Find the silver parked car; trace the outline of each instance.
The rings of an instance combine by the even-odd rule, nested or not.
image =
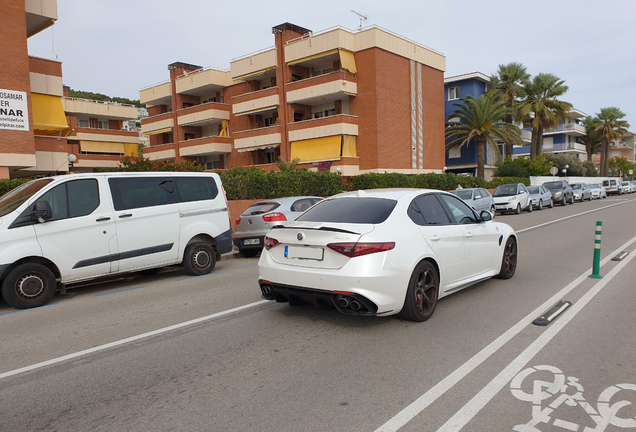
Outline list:
[[[592,198],[595,199],[607,198],[607,194],[604,187],[600,184],[598,183],[594,183],[596,184],[589,184],[588,186],[590,190]]]
[[[495,213],[495,206],[493,197],[486,189],[480,188],[470,188],[466,189],[462,189],[451,191],[453,193],[473,208],[479,214],[483,210],[488,211],[494,215]]]
[[[630,182],[626,181],[625,181],[621,183],[623,188],[623,193],[628,194],[626,193],[631,193],[633,192],[632,187]]]
[[[574,200],[582,202],[586,200],[592,201],[591,192],[587,184],[583,183],[572,183],[571,186],[573,190],[574,196]]]
[[[304,196],[300,197],[292,197],[272,199],[251,204],[241,215],[236,221],[233,236],[233,242],[243,257],[254,257],[262,250],[264,243],[264,238],[269,228],[275,226],[286,225],[294,220],[304,212],[318,202],[324,199],[320,197],[310,196]]]
[[[531,186],[527,187],[528,193],[529,191],[533,207],[542,210],[544,206],[551,208],[554,206],[551,193],[548,189],[541,185],[539,186]]]

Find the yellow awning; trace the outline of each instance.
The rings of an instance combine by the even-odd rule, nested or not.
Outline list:
[[[356,145],[357,143],[357,136],[343,135],[342,156],[345,157],[357,157]]]
[[[269,106],[252,110],[239,113],[236,113],[235,116],[237,116],[248,115],[266,111],[269,110],[275,109],[279,106],[277,105],[271,105],[273,106]]]
[[[264,74],[269,71],[270,71],[276,68],[274,66],[254,72],[235,77],[234,80],[249,80],[249,79],[257,77]]]
[[[124,143],[124,155],[127,156],[133,156],[137,157],[139,155],[138,153],[139,145],[135,143],[133,144]]]
[[[228,127],[229,121],[227,120],[222,120],[222,128],[218,135],[221,137],[228,137]]]
[[[342,136],[337,134],[336,136],[332,136],[299,141],[295,141],[291,143],[291,160],[299,158],[301,162],[307,162],[331,160],[340,160]]]
[[[172,131],[172,127],[167,127],[169,128],[165,128],[148,132],[143,132],[142,136],[149,136],[163,133],[170,132]]]
[[[341,65],[341,67],[347,70],[352,73],[357,73],[355,61],[354,53],[343,49],[339,49],[339,53]]]
[[[113,153],[124,154],[125,152],[125,144],[123,143],[102,142],[96,141],[80,141],[80,150],[83,152]],[[134,144],[135,146],[138,144]]]
[[[337,53],[339,49],[335,49],[329,51],[310,56],[289,62],[287,64],[291,66],[299,63],[318,58],[324,57],[328,55]]]
[[[236,148],[237,151],[242,153],[243,152],[259,150],[273,148],[279,147],[281,143],[274,143],[270,144],[258,145],[253,146],[240,148]]]
[[[36,131],[49,132],[57,132],[70,129],[67,122],[62,102],[61,97],[41,94],[32,92],[31,96],[33,116],[33,126]]]

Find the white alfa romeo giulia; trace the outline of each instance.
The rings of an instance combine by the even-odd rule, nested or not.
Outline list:
[[[510,279],[516,271],[518,250],[516,234],[508,224],[493,221],[491,213],[483,211],[479,215],[455,195],[437,190],[417,189],[379,189],[339,194],[316,204],[288,225],[272,228],[268,231],[259,263],[259,283],[263,298],[297,305],[306,303],[337,308],[342,313],[349,314],[386,316],[396,314],[407,320],[424,321],[432,316],[439,298],[491,277]]]

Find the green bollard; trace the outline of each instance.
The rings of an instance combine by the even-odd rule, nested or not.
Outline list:
[[[600,268],[601,246],[602,221],[596,221],[596,230],[595,243],[593,263],[593,273],[588,277],[591,278],[601,279],[602,277],[600,274]]]

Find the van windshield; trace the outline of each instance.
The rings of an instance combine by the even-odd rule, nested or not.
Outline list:
[[[6,194],[0,197],[0,217],[5,216],[15,210],[32,196],[48,184],[54,180],[51,178],[35,180],[25,183]]]

